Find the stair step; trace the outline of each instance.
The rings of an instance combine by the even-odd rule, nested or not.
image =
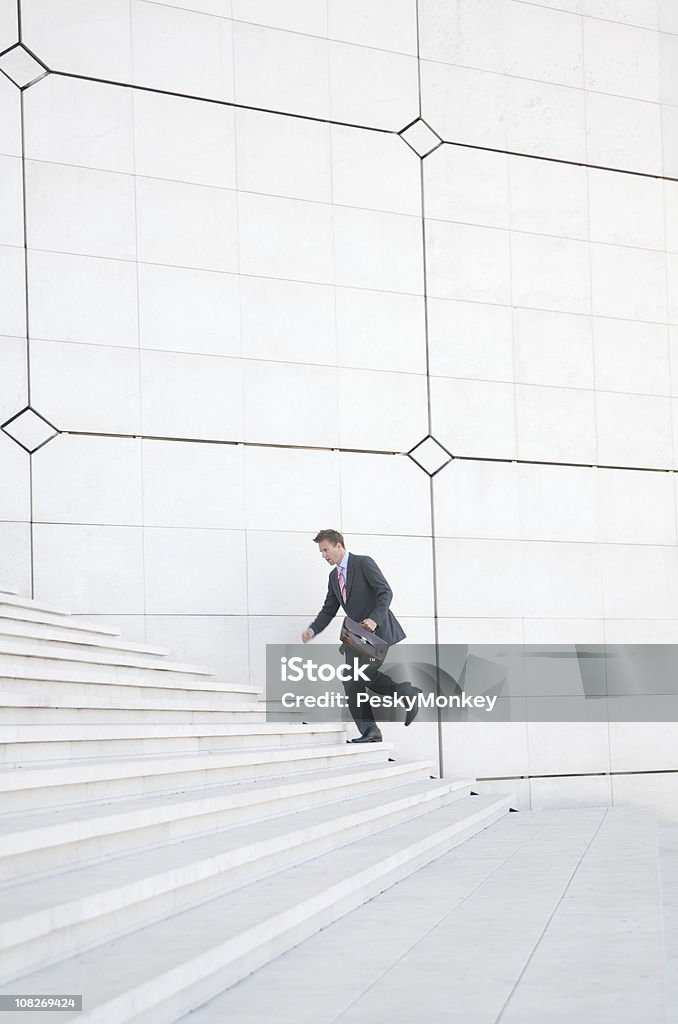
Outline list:
[[[91,659],[107,663],[109,653],[114,655],[120,652],[151,658],[164,658],[169,656],[170,652],[168,648],[160,647],[89,634],[84,630],[66,630],[61,627],[32,622],[20,622],[0,617],[0,655],[4,649],[5,643],[22,644],[29,642],[34,650],[51,652],[66,651],[94,653],[99,657]]]
[[[0,910],[0,948],[3,952],[0,983],[19,974],[160,920],[173,913],[224,894],[396,824],[424,814],[451,801],[468,795],[470,781],[440,781],[420,780],[381,793],[353,797],[342,802],[296,811],[293,815],[259,821],[143,851],[100,864],[19,886],[5,893]]]
[[[16,699],[30,693],[53,692],[53,687],[58,686],[59,695],[65,697],[92,692],[102,692],[118,693],[124,697],[128,691],[138,691],[138,696],[146,692],[154,696],[171,698],[175,695],[187,693],[214,701],[218,694],[235,693],[258,695],[259,690],[241,683],[222,683],[215,679],[207,679],[200,683],[188,676],[159,674],[153,677],[145,677],[117,669],[110,669],[99,674],[91,671],[70,670],[63,672],[55,670],[51,673],[41,670],[30,673],[14,672],[7,676],[7,665],[1,664],[0,669],[0,687],[10,706],[21,701]]]
[[[301,808],[336,801],[354,795],[385,790],[395,784],[431,777],[431,762],[415,762],[344,765],[283,778],[202,787],[194,793],[183,792],[114,799],[106,803],[76,805],[0,816],[0,878],[4,881],[55,871],[69,865],[105,859],[124,851],[215,831],[228,825],[283,815]]]
[[[106,637],[115,638],[120,636],[120,631],[111,627],[87,622],[64,612],[43,610],[38,606],[34,606],[30,603],[21,606],[5,603],[0,594],[0,621],[11,623],[20,623],[51,627],[66,635],[70,635],[71,631],[95,637]]]
[[[213,672],[205,667],[168,661],[161,656],[152,662],[136,653],[112,649],[104,659],[101,650],[85,647],[81,650],[57,647],[52,643],[20,638],[15,639],[0,635],[0,669],[4,675],[12,675],[15,667],[21,675],[33,673],[36,668],[43,670],[74,671],[74,667],[89,666],[100,670],[104,673],[110,669],[133,668],[149,679],[156,673],[174,673],[201,678],[213,676]]]
[[[490,824],[508,810],[507,798],[479,797],[461,800],[385,829],[233,892],[212,899],[133,933],[12,981],[16,992],[83,992],[83,1012],[64,1011],[61,1019],[98,1024],[115,1024],[142,1019],[150,1024],[168,1024],[257,968]]]
[[[0,595],[9,595],[16,596],[18,595],[18,591],[6,585],[0,585]]]
[[[29,742],[22,737],[20,741],[4,743],[0,734],[0,766],[27,767],[58,759],[76,763],[83,759],[176,754],[207,752],[227,749],[234,750],[255,745],[260,748],[280,749],[292,744],[311,742],[321,745],[346,741],[345,728],[340,725],[319,728],[311,725],[294,728],[284,725],[265,728],[266,723],[257,731],[238,731],[235,725],[218,725],[211,727],[174,727],[177,731],[176,735],[168,735],[168,730],[160,730],[157,735],[148,735],[139,730],[128,737],[80,737],[76,739],[62,739],[53,727],[51,741],[42,740]]]
[[[71,613],[68,611],[50,604],[31,598],[6,593],[0,595],[0,605],[12,608],[31,609],[40,612],[46,612],[52,615],[60,617],[68,617]]]
[[[179,674],[159,674],[151,679],[128,674],[112,667],[98,677],[96,673],[77,669],[60,672],[39,671],[22,673],[17,671],[7,675],[7,665],[1,664],[0,669],[0,688],[11,706],[17,702],[8,698],[36,692],[51,692],[44,687],[49,684],[50,689],[57,683],[65,696],[79,692],[106,690],[113,692],[119,691],[137,690],[142,694],[146,692],[155,696],[167,694],[168,698],[180,693],[214,698],[216,695],[233,693],[259,695],[260,691],[248,685],[237,682],[224,682],[211,678],[198,682],[190,677]]]
[[[179,738],[233,737],[237,739],[253,736],[262,737],[288,736],[312,732],[337,734],[345,732],[346,726],[342,723],[315,723],[311,725],[264,722],[250,725],[219,723],[190,724],[184,723],[150,723],[128,722],[116,724],[102,723],[78,724],[72,723],[61,725],[37,724],[0,724],[0,745],[18,745],[48,744],[51,750],[60,743],[101,742],[124,740],[156,740]]]
[[[3,808],[9,813],[29,809],[36,806],[52,806],[157,791],[177,791],[212,783],[274,777],[334,765],[385,760],[393,746],[385,743],[363,746],[345,743],[329,746],[295,746],[270,750],[253,747],[232,752],[190,753],[163,757],[156,754],[143,757],[82,759],[76,764],[55,761],[18,769],[0,768],[0,790]]]
[[[281,746],[299,736],[304,739],[310,735],[323,736],[331,743],[346,739],[346,726],[341,723],[317,723],[313,724],[265,722],[249,725],[232,724],[220,722],[200,724],[127,723],[122,724],[62,725],[0,725],[0,763],[23,764],[48,760],[88,758],[118,754],[153,754],[165,744],[165,752],[205,748],[212,744],[218,749],[227,742],[235,746],[256,745]],[[91,753],[86,753],[90,745],[93,749]]]
[[[139,739],[80,740],[72,742],[54,743],[18,744],[0,745],[0,766],[11,766],[17,769],[35,766],[57,759],[75,764],[94,758],[106,758],[138,756],[171,756],[192,753],[208,753],[226,750],[233,751],[254,745],[261,749],[281,750],[291,745],[306,744],[312,742],[317,745],[326,745],[346,742],[345,732],[328,733],[311,726],[299,733],[269,732],[250,736],[233,732],[165,737],[161,736]]]
[[[259,718],[266,714],[265,704],[255,699],[260,695],[253,691],[224,685],[223,690],[207,690],[122,686],[80,683],[47,687],[45,681],[40,681],[40,687],[25,681],[13,688],[8,688],[6,681],[0,678],[0,703],[7,717],[15,715],[15,709],[43,708],[64,711],[69,709],[78,710],[120,711],[128,713],[134,711],[153,711],[157,722],[167,712],[182,712],[181,720],[186,721],[186,713],[195,712],[203,713],[220,712],[231,714],[240,711],[254,712]]]
[[[218,709],[208,708],[197,709],[189,706],[158,707],[147,701],[140,706],[128,708],[122,698],[116,708],[109,702],[93,708],[90,700],[84,699],[80,704],[71,702],[73,706],[52,706],[57,698],[52,694],[43,703],[20,700],[14,705],[3,707],[3,720],[15,726],[31,726],[39,724],[54,726],[87,725],[117,723],[151,728],[163,724],[238,723],[245,722],[260,723],[265,720],[266,706],[262,701],[237,704],[229,701],[226,705],[222,703]]]

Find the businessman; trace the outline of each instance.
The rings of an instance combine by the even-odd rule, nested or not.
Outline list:
[[[301,640],[306,643],[323,630],[334,617],[341,606],[349,617],[391,645],[403,640],[406,634],[390,609],[393,592],[372,557],[347,552],[342,534],[335,530],[321,530],[312,541],[318,545],[321,556],[334,568],[329,577],[327,596],[322,608],[314,620],[302,634]],[[365,673],[369,678],[369,683],[351,680],[344,683],[350,711],[361,735],[351,741],[355,743],[382,742],[382,737],[369,704],[358,705],[358,694],[370,690],[383,695],[417,696],[421,691],[409,683],[396,683],[376,666],[344,646],[346,662],[352,666],[354,658],[367,665]],[[419,710],[415,701],[406,714],[405,725],[411,724]]]

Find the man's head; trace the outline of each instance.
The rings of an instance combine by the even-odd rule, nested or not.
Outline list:
[[[329,564],[334,565],[340,564],[344,556],[346,550],[343,535],[339,532],[335,530],[322,530],[314,537],[313,541],[318,544],[321,555]]]

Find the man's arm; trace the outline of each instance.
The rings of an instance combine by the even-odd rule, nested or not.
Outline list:
[[[339,609],[340,603],[329,582],[327,595],[321,610],[309,627],[315,636],[324,629],[334,617]]]
[[[375,593],[375,603],[374,608],[369,617],[379,626],[386,616],[392,599],[393,593],[381,571],[374,560],[369,556],[363,556],[363,570],[367,581]]]

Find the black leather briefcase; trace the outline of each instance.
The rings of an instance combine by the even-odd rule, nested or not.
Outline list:
[[[340,634],[341,641],[345,646],[377,666],[381,665],[386,656],[389,645],[382,639],[363,627],[360,623],[345,617]]]

